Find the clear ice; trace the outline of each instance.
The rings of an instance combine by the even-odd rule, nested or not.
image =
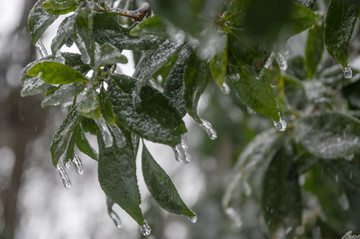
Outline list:
[[[41,57],[43,58],[49,55],[42,41],[40,40],[39,39],[35,45],[39,52]]]
[[[277,130],[282,132],[285,131],[287,126],[286,121],[280,118],[279,122],[274,121],[274,123],[273,121],[275,127]]]
[[[344,77],[347,79],[351,79],[352,77],[352,71],[350,67],[344,67],[343,69]]]
[[[354,235],[353,236],[352,231],[350,231],[346,233],[341,239],[360,239],[360,236],[359,235],[357,236],[358,235]]]
[[[192,223],[196,223],[198,219],[196,215],[192,217],[188,217],[188,220]]]
[[[141,227],[140,225],[140,230],[144,237],[145,236],[149,236],[151,233],[151,229],[149,225],[148,225],[146,221],[144,221],[144,223]]]
[[[96,124],[100,130],[101,135],[103,139],[106,148],[107,148],[111,147],[113,144],[113,138],[109,129],[108,128],[106,123],[103,117],[101,115],[99,118],[95,118],[94,120]]]
[[[65,170],[62,165],[58,163],[57,166],[57,170],[62,180],[64,187],[68,189],[71,187],[71,182]]]
[[[113,208],[114,203],[111,199],[107,198],[106,203],[107,201],[107,208],[108,214],[113,221],[116,227],[120,229],[121,228],[121,224],[122,224],[121,220],[118,214],[114,211],[113,212],[112,206]]]
[[[74,159],[73,157],[72,162],[75,167],[75,169],[78,175],[83,175],[83,171],[84,173],[83,168],[82,162],[81,160],[77,154],[74,154]]]
[[[280,53],[276,53],[275,56],[277,62],[278,62],[280,69],[285,71],[287,68],[288,67],[287,62],[283,55]]]
[[[175,159],[179,162],[183,162],[188,163],[190,162],[190,158],[189,158],[187,150],[188,150],[188,146],[187,144],[186,137],[187,136],[183,135],[181,137],[181,142],[173,148],[174,153],[175,155]]]
[[[234,208],[230,207],[228,207],[225,211],[225,212],[234,224],[237,227],[241,227],[242,225],[242,221],[240,215],[236,212]]]
[[[116,126],[109,126],[112,132],[116,142],[117,146],[120,148],[124,147],[126,143],[126,140],[123,134],[120,129]]]
[[[221,90],[224,94],[229,95],[230,93],[230,87],[229,86],[225,81],[221,87]]]
[[[217,134],[213,127],[212,127],[211,123],[203,119],[201,119],[201,124],[199,124],[206,132],[211,140],[215,140],[217,138]]]

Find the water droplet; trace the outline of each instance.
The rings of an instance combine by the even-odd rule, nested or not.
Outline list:
[[[232,74],[228,75],[228,79],[234,82],[236,82],[240,80],[240,74],[238,73],[234,74]]]
[[[145,236],[149,236],[151,233],[151,229],[149,225],[148,225],[146,221],[144,221],[144,223],[141,227],[140,225],[140,230],[144,237]]]
[[[173,148],[174,153],[175,155],[175,159],[179,162],[183,162],[188,163],[190,162],[190,158],[189,158],[187,150],[188,150],[187,139],[186,141],[186,137],[183,133],[183,135],[181,135],[181,142]]]
[[[217,138],[217,134],[213,127],[212,127],[211,123],[203,119],[201,119],[201,123],[202,122],[200,125],[206,132],[211,140],[215,140]]]
[[[107,201],[107,206],[108,214],[113,221],[116,227],[120,229],[121,228],[121,224],[122,224],[121,220],[118,214],[114,211],[113,212],[112,206],[113,208],[114,203],[111,199],[107,198],[106,203]]]
[[[287,62],[283,55],[281,53],[277,53],[276,52],[275,57],[280,68],[280,69],[285,71],[287,68],[288,67]]]
[[[126,140],[123,134],[120,129],[116,126],[109,126],[112,132],[116,142],[117,146],[120,148],[124,147],[126,143]]]
[[[192,223],[196,223],[198,219],[196,215],[192,217],[188,217],[188,220]]]
[[[43,58],[49,55],[42,41],[40,40],[39,39],[35,45],[39,52],[41,57]]]
[[[280,118],[279,122],[275,122],[275,121],[273,122],[275,127],[277,130],[282,132],[286,130],[287,124],[286,126],[286,121]]]
[[[57,164],[57,170],[62,180],[64,187],[68,189],[71,187],[71,182],[65,170],[61,164]]]
[[[225,212],[234,224],[237,227],[241,227],[242,225],[242,221],[240,215],[236,212],[234,208],[230,207],[226,208]]]
[[[113,144],[113,138],[109,130],[103,117],[101,115],[99,118],[95,118],[94,120],[96,124],[100,130],[101,135],[103,139],[106,148],[107,148],[111,147]]]
[[[228,84],[224,82],[220,89],[221,89],[221,90],[224,94],[229,95],[230,93],[230,88]]]
[[[76,171],[78,175],[83,175],[83,171],[84,173],[83,168],[82,162],[81,160],[77,154],[74,154],[74,158],[72,159],[72,163],[74,164]]]
[[[343,69],[344,77],[347,79],[351,79],[352,77],[352,71],[350,67],[344,67]]]

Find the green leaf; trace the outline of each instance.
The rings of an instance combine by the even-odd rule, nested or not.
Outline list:
[[[87,4],[86,7],[81,9],[82,10],[77,11],[76,20],[76,30],[78,34],[78,35],[75,40],[75,42],[81,53],[83,61],[87,63],[93,64],[94,51],[93,46],[94,46],[93,41],[93,27],[92,22],[90,22],[93,18],[89,4]]]
[[[96,92],[93,88],[89,88],[84,92],[85,93],[78,96],[77,101],[78,108],[77,109],[80,115],[84,117],[91,118],[96,118],[100,117],[101,113],[100,102],[98,96]]]
[[[106,148],[100,134],[98,134],[99,152],[98,173],[98,177],[100,185],[103,190],[108,197],[122,208],[140,225],[144,225],[144,219],[140,207],[141,200],[137,182],[135,156],[128,142],[123,148],[118,147],[115,141],[111,147]]]
[[[61,52],[62,57],[64,57],[65,61],[65,65],[67,65],[80,72],[83,74],[84,74],[88,73],[91,69],[90,66],[84,63],[81,58],[81,55],[76,53],[63,52],[62,54]]]
[[[228,55],[228,39],[227,34],[223,34],[223,38],[222,43],[224,44],[219,52],[216,52],[216,55],[211,59],[210,64],[210,69],[212,77],[213,77],[220,87],[221,86],[222,86],[225,80],[226,76],[227,69]]]
[[[126,57],[125,56],[121,54],[121,50],[120,50],[109,43],[104,43],[100,48],[100,52],[95,56],[96,62],[96,64],[98,67],[104,65],[112,65],[118,63],[126,64],[128,62]]]
[[[48,61],[46,62],[41,62],[35,65],[29,70],[27,74],[30,76],[38,76],[44,81],[50,84],[65,84],[81,82],[86,82],[87,78],[78,71],[69,66],[56,62],[52,62]]]
[[[35,95],[47,90],[48,88],[49,90],[50,85],[41,80],[39,77],[32,77],[25,79],[22,83],[22,85],[23,87],[20,93],[22,97],[25,97]]]
[[[42,8],[47,12],[54,15],[60,15],[75,11],[78,5],[77,1],[73,0],[47,0],[42,4]]]
[[[79,150],[95,160],[98,160],[98,157],[96,152],[93,148],[89,143],[87,139],[81,126],[79,126],[76,132],[75,138],[76,136],[75,142]]]
[[[71,15],[63,20],[60,24],[58,28],[56,36],[53,39],[51,43],[51,50],[53,55],[55,55],[58,50],[64,45],[73,34],[75,34],[74,30],[75,20],[76,20],[75,15]]]
[[[317,157],[329,159],[335,159],[341,157],[348,157],[360,151],[359,141],[360,143],[360,122],[348,115],[342,113],[332,112],[322,113],[310,115],[302,118],[297,122],[295,130],[295,136],[297,141],[311,153]]]
[[[280,228],[285,229],[292,228],[292,232],[295,232],[295,228],[301,224],[302,207],[302,203],[300,187],[298,183],[298,174],[296,169],[296,165],[293,161],[295,156],[291,149],[287,149],[284,145],[276,154],[268,167],[268,168],[263,179],[262,206],[262,210],[264,214],[265,220],[271,232],[274,233]]]
[[[140,23],[137,25],[132,29],[131,28],[130,35],[132,36],[151,35],[155,35],[165,39],[169,37],[167,33],[167,26],[165,21],[158,16],[153,16]]]
[[[197,123],[201,124],[203,122],[200,118],[197,113],[197,106],[201,95],[204,91],[211,77],[209,65],[207,61],[202,60],[197,57],[195,51],[191,57],[187,66],[185,70],[184,77],[184,95],[185,105],[186,109],[189,114]]]
[[[325,46],[330,55],[338,62],[344,67],[348,66],[348,52],[349,44],[359,13],[359,3],[355,0],[332,0],[329,5],[326,17],[324,31],[324,38]]]
[[[122,125],[139,135],[141,137],[156,142],[167,144],[173,146],[177,145],[180,141],[180,136],[187,131],[182,119],[177,110],[173,107],[168,98],[150,86],[143,86],[140,93],[141,102],[139,106],[135,106],[131,95],[135,88],[136,79],[123,75],[113,75],[113,80],[109,81],[108,94],[108,98],[116,117]]]
[[[72,160],[74,157],[74,148],[75,144],[76,134],[78,127],[78,125],[74,130],[70,138],[67,148],[66,155],[64,160],[65,162],[72,161]]]
[[[74,128],[78,119],[78,114],[76,108],[77,107],[73,107],[69,113],[67,115],[57,131],[54,135],[51,143],[50,150],[52,158],[52,162],[55,168],[61,156],[64,152],[65,151],[69,136],[70,133]]]
[[[145,182],[151,194],[156,201],[161,207],[169,212],[189,217],[193,217],[197,215],[189,209],[185,204],[179,195],[175,187],[170,178],[162,168],[157,163],[152,156],[148,150],[145,145],[143,145],[142,162],[142,170]]]
[[[46,29],[59,17],[48,13],[41,8],[42,4],[46,1],[44,0],[40,0],[35,3],[35,4],[29,13],[28,22],[28,26],[32,40],[33,44],[36,44],[38,40],[39,40]]]
[[[309,30],[306,48],[305,57],[305,62],[307,77],[308,79],[312,79],[313,77],[316,73],[317,68],[321,60],[324,48],[323,40],[323,25],[319,26],[315,23],[314,27]]]
[[[77,95],[83,91],[85,87],[85,83],[72,83],[70,84],[62,85],[51,94],[46,96],[42,102],[41,103],[41,107],[43,108],[49,106],[54,106],[58,105],[68,98]]]
[[[115,124],[115,117],[110,104],[108,98],[107,92],[105,91],[103,87],[102,87],[100,91],[99,97],[101,108],[101,112],[107,124],[107,125],[114,126]]]

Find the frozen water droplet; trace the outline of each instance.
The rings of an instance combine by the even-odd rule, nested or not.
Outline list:
[[[40,40],[39,39],[35,45],[39,52],[41,57],[43,58],[49,55],[42,41]]]
[[[149,225],[148,225],[146,221],[144,221],[144,223],[141,227],[140,225],[140,230],[144,237],[145,236],[149,236],[151,233],[151,229]]]
[[[178,162],[182,162],[189,163],[190,161],[190,159],[187,152],[188,148],[187,141],[185,135],[181,135],[181,142],[173,148],[174,154],[175,154],[175,158]]]
[[[196,223],[198,219],[196,215],[192,217],[188,217],[188,220],[192,223]]]
[[[74,159],[73,157],[72,163],[74,164],[76,171],[78,175],[83,175],[83,171],[84,173],[83,168],[82,162],[81,160],[77,154],[74,154]]]
[[[71,165],[71,161],[67,159],[64,158],[63,162],[63,166],[64,165],[66,169],[69,169]]]
[[[277,130],[282,132],[286,130],[287,124],[286,126],[286,121],[280,118],[279,122],[275,122],[274,120],[274,125]]]
[[[101,115],[99,118],[95,118],[94,120],[96,124],[100,130],[101,135],[103,139],[106,148],[107,148],[111,147],[113,144],[113,138],[109,130],[103,117]]]
[[[234,74],[228,75],[229,80],[236,82],[240,80],[240,75],[241,74],[238,73]]]
[[[116,227],[120,229],[121,228],[121,224],[122,224],[121,220],[118,214],[114,211],[113,212],[112,206],[113,208],[114,203],[111,199],[107,198],[106,203],[107,201],[107,208],[108,214],[113,221]]]
[[[234,208],[230,207],[226,208],[225,212],[234,224],[237,227],[241,227],[242,225],[242,221],[240,215],[236,212]]]
[[[202,122],[200,125],[206,132],[211,140],[215,140],[217,138],[217,134],[213,127],[212,127],[211,123],[203,119],[201,119],[201,123]]]
[[[71,182],[65,170],[61,164],[57,164],[57,170],[62,180],[64,187],[68,189],[71,187]]]
[[[224,82],[222,86],[221,85],[221,90],[224,94],[229,95],[230,93],[230,88],[228,84]]]
[[[126,140],[123,134],[120,129],[116,126],[109,126],[112,132],[116,142],[117,146],[120,148],[124,147],[126,143]]]
[[[347,79],[351,79],[352,77],[352,71],[350,67],[344,67],[343,69],[344,77]]]
[[[288,67],[287,62],[283,55],[281,53],[277,53],[276,52],[275,57],[279,65],[280,69],[285,71],[287,68]]]

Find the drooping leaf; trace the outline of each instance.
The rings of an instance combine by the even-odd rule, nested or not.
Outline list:
[[[54,15],[60,15],[68,13],[73,11],[76,10],[77,6],[79,5],[78,1],[72,0],[44,0],[46,1],[42,4],[42,8],[47,12]]]
[[[63,20],[60,24],[58,28],[56,36],[53,39],[51,43],[51,50],[53,55],[55,55],[58,50],[63,46],[74,33],[74,29],[75,21],[76,20],[75,15],[71,15]]]
[[[151,194],[158,204],[164,209],[172,213],[185,216],[190,218],[196,216],[185,204],[179,195],[175,187],[170,178],[166,173],[154,159],[148,150],[145,145],[143,145],[142,160],[142,170],[145,182]]]
[[[324,31],[324,40],[325,46],[330,55],[338,62],[344,67],[348,66],[348,51],[350,39],[356,22],[359,14],[359,2],[355,0],[332,0],[329,5],[326,17]]]
[[[39,40],[46,29],[56,20],[58,16],[47,13],[46,11],[42,9],[42,4],[46,1],[44,0],[38,0],[33,7],[29,13],[28,22],[28,26],[32,40],[33,44],[34,44]]]
[[[68,98],[77,95],[83,91],[85,87],[85,83],[72,83],[68,84],[62,85],[51,94],[47,95],[41,103],[41,107],[54,106],[58,105]]]
[[[128,62],[126,57],[123,55],[122,55],[120,50],[109,43],[104,43],[100,48],[100,52],[95,56],[96,60],[96,64],[98,67],[104,65],[112,65],[117,63],[121,63],[125,64]]]
[[[144,219],[140,207],[141,200],[137,182],[135,156],[132,149],[128,143],[122,148],[119,147],[115,141],[111,147],[105,147],[103,140],[100,134],[98,134],[99,152],[98,177],[101,187],[107,196],[108,197],[122,208],[140,225],[144,225]]]
[[[130,35],[133,36],[152,35],[160,36],[158,37],[164,38],[168,38],[167,27],[165,21],[158,16],[153,16],[140,23],[137,25],[132,29],[131,28]]]
[[[135,88],[136,79],[123,75],[113,75],[113,80],[109,81],[108,92],[108,98],[116,117],[122,125],[134,132],[143,138],[156,142],[162,143],[174,146],[180,142],[180,136],[187,131],[178,111],[173,107],[168,98],[150,86],[143,86],[140,93],[141,102],[139,106],[135,106],[131,95]]]
[[[77,105],[78,105],[77,109],[80,115],[84,117],[91,118],[96,118],[100,117],[101,114],[100,103],[98,96],[96,92],[93,88],[88,88],[84,93],[78,96],[77,101]]]
[[[88,63],[92,64],[93,59],[94,55],[93,40],[93,26],[92,22],[88,22],[94,17],[89,17],[92,15],[91,10],[88,3],[87,3],[86,7],[81,9],[82,10],[77,11],[76,20],[76,30],[78,34],[77,39],[76,37],[75,42],[81,53],[83,61],[86,63]]]
[[[72,133],[70,137],[70,139],[67,147],[66,154],[64,161],[66,162],[70,161],[71,162],[74,157],[74,150],[75,144],[76,134],[78,127],[77,125],[76,127]]]
[[[316,156],[321,158],[332,159],[343,157],[348,157],[360,151],[359,141],[360,143],[360,122],[348,115],[342,113],[332,112],[322,113],[310,115],[300,119],[296,124],[295,133],[296,140],[311,153]]]
[[[322,57],[323,52],[324,48],[323,39],[323,25],[319,26],[315,23],[314,27],[309,30],[306,48],[305,57],[305,62],[307,77],[308,79],[312,79],[316,71]]]
[[[87,78],[78,71],[69,66],[57,62],[53,62],[47,61],[45,62],[41,62],[33,66],[27,73],[30,76],[38,76],[44,81],[47,83],[52,84],[65,84],[81,82],[86,82]]]
[[[69,136],[70,133],[74,128],[78,119],[78,114],[76,108],[77,107],[73,107],[69,113],[67,115],[57,131],[54,135],[51,143],[50,150],[52,158],[52,162],[55,168],[61,156],[64,152],[65,151]]]
[[[201,124],[202,122],[200,118],[197,113],[197,106],[201,95],[204,91],[211,77],[210,70],[208,62],[202,60],[197,57],[195,51],[189,60],[188,64],[185,70],[184,77],[184,95],[185,105],[186,109],[189,114],[196,122]]]
[[[26,79],[22,82],[22,85],[23,87],[20,93],[22,97],[25,97],[35,95],[40,93],[46,90],[50,87],[50,85],[43,81],[38,77],[30,77]]]
[[[93,148],[89,143],[86,137],[82,128],[82,126],[79,126],[76,132],[75,139],[76,146],[77,146],[79,150],[87,155],[92,158],[96,160],[98,160],[98,156],[96,152]]]
[[[228,55],[228,39],[227,34],[223,34],[223,45],[220,51],[216,53],[216,55],[211,59],[210,64],[210,69],[212,76],[217,83],[221,86],[222,86],[225,80],[226,76],[227,69]]]

